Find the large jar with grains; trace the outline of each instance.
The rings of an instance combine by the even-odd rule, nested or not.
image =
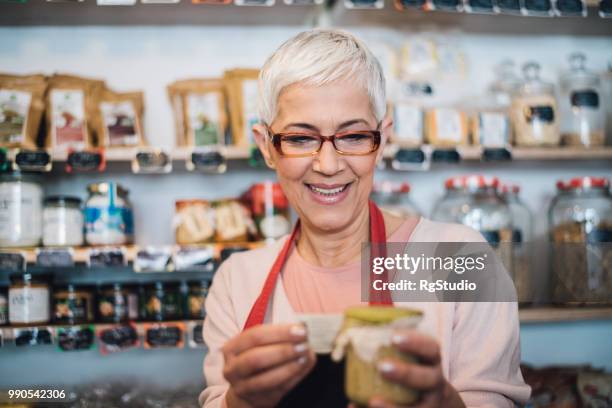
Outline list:
[[[84,219],[81,206],[82,202],[80,198],[68,196],[51,196],[45,198],[44,202],[43,217],[43,245],[48,246],[78,246],[83,245],[83,239]]]
[[[410,198],[410,186],[407,182],[397,183],[389,181],[384,181],[375,184],[370,197],[381,209],[384,209],[400,217],[419,216],[420,212]]]
[[[560,145],[559,122],[559,117],[554,85],[540,80],[540,65],[534,62],[529,62],[523,68],[525,80],[513,98],[511,109],[511,116],[514,129],[515,145],[520,146],[532,147],[545,146],[556,146]]]
[[[43,191],[35,176],[17,172],[0,174],[0,247],[30,247],[39,245],[42,235],[42,213]]]
[[[531,258],[530,243],[532,242],[533,230],[532,232],[533,218],[532,213],[520,198],[520,187],[516,185],[503,184],[500,188],[501,195],[508,205],[512,218],[513,231],[512,232],[512,267],[511,272],[516,289],[519,303],[524,305],[533,302],[534,286],[534,278],[531,272]]]
[[[558,181],[557,186],[557,194],[551,204],[549,211],[549,222],[553,244],[552,259],[552,295],[554,303],[569,304],[612,304],[612,200],[608,178],[580,177],[565,181]]]
[[[561,119],[561,142],[565,145],[590,147],[604,145],[605,111],[602,105],[602,90],[599,76],[589,71],[585,67],[586,56],[581,53],[574,53],[569,56],[570,70],[561,76],[561,97],[560,101]]]
[[[89,245],[121,245],[133,243],[133,233],[134,229],[132,207],[128,197],[128,191],[117,183],[109,182],[92,184],[88,185],[89,197],[85,206],[85,222],[86,240]]]
[[[24,274],[15,274],[10,276],[11,283],[8,296],[9,306],[9,321],[11,325],[24,325],[41,324],[49,322],[50,318],[50,278],[46,275],[34,275],[26,273]]]

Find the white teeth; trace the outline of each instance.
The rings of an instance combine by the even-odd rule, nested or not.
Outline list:
[[[332,189],[325,189],[316,187],[309,184],[309,188],[315,192],[325,195],[332,195],[337,194],[345,190],[348,185],[348,184],[341,187],[336,188]]]

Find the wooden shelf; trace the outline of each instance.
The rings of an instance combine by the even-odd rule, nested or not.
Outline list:
[[[565,322],[594,320],[612,320],[612,307],[602,307],[598,308],[592,307],[585,307],[577,308],[547,307],[545,308],[528,308],[519,310],[519,316],[521,323],[544,323]]]

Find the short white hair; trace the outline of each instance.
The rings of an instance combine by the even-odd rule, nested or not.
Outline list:
[[[259,75],[259,99],[258,107],[260,120],[267,124],[271,124],[277,114],[277,103],[280,93],[287,87],[293,84],[300,83],[311,86],[320,86],[342,80],[350,79],[351,83],[363,87],[369,96],[372,109],[377,121],[381,121],[386,113],[385,80],[382,69],[377,59],[362,41],[346,31],[334,29],[315,29],[302,32],[283,43],[266,61]]]

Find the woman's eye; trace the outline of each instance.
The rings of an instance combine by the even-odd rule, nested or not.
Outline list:
[[[315,143],[319,142],[317,138],[303,135],[287,135],[283,137],[283,142],[292,144],[297,145]]]
[[[370,136],[366,134],[356,133],[354,134],[349,134],[345,135],[340,138],[339,139],[344,142],[353,143],[365,142],[366,141],[370,139]]]

